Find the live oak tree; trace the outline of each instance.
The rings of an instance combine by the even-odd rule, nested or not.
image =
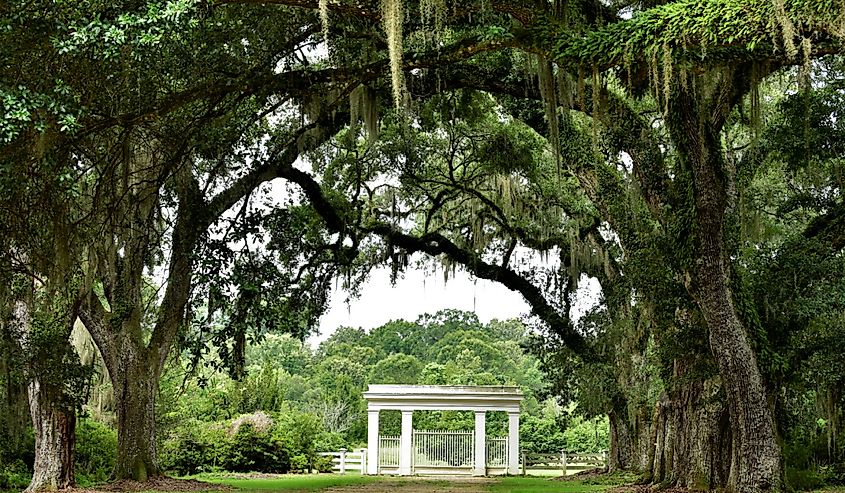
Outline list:
[[[524,295],[553,338],[584,362],[619,366],[621,356],[596,345],[568,320],[570,296],[582,271],[600,277],[612,320],[628,323],[657,312],[654,334],[669,340],[680,325],[689,329],[690,340],[706,335],[726,398],[731,434],[715,447],[726,472],[704,481],[740,491],[780,489],[781,461],[755,327],[755,314],[737,265],[737,197],[743,186],[733,151],[723,144],[727,123],[746,99],[752,120],[758,120],[760,82],[783,66],[798,65],[805,77],[814,58],[841,51],[842,7],[833,1],[653,1],[629,18],[600,2],[483,2],[448,6],[445,2],[270,1],[222,0],[210,3],[170,2],[153,9],[116,6],[99,18],[83,7],[43,18],[40,25],[58,23],[57,36],[20,46],[41,57],[59,54],[56,72],[70,88],[54,82],[54,73],[16,74],[3,87],[10,95],[4,129],[10,142],[24,129],[48,125],[74,135],[81,162],[92,170],[91,219],[107,233],[83,256],[91,288],[80,313],[103,354],[117,393],[120,449],[115,478],[156,476],[153,403],[158,373],[189,319],[195,258],[210,229],[228,209],[247,200],[260,184],[279,177],[297,183],[335,241],[327,245],[335,260],[347,264],[362,250],[366,266],[388,258],[398,269],[414,251],[442,257],[479,277],[497,281]],[[414,96],[455,89],[477,89],[497,96],[497,105],[470,93],[459,118],[413,113]],[[348,124],[352,123],[329,156],[319,178],[292,165],[303,149],[318,148]],[[153,315],[143,309],[141,294],[145,272],[166,265],[167,286]],[[515,248],[556,252],[559,267],[546,272],[512,268]],[[383,108],[398,108],[384,138],[394,148],[363,145],[356,139],[360,119],[372,141],[376,134],[378,100]],[[542,142],[522,127],[496,124],[500,110],[547,135],[553,153],[544,155]],[[634,276],[639,256],[659,265],[660,287],[649,292],[648,275]],[[680,467],[655,479],[693,485],[698,469]],[[313,61],[303,51],[326,41],[329,58]],[[621,415],[623,393],[612,392],[605,411]],[[369,183],[385,173],[399,177],[400,184]],[[648,338],[632,338],[633,352],[648,351]],[[671,462],[664,450],[654,450],[651,464]],[[655,113],[653,123],[638,113],[642,106]],[[237,293],[238,300],[255,300],[249,289]],[[405,119],[429,126],[418,133]],[[625,377],[606,388],[626,387]],[[232,324],[237,340],[244,325]],[[464,133],[480,129],[483,139]],[[404,230],[414,220],[419,230]],[[640,303],[631,310],[632,293]]]
[[[4,171],[0,178],[0,200],[3,261],[0,270],[3,287],[0,291],[0,335],[3,341],[3,359],[7,367],[5,386],[7,400],[9,443],[14,448],[24,435],[15,407],[19,405],[28,410],[35,439],[33,475],[28,490],[36,491],[74,486],[74,451],[76,412],[81,403],[86,375],[68,339],[76,316],[80,291],[80,271],[72,260],[78,253],[86,233],[85,227],[77,227],[79,187],[74,181],[75,175],[66,160],[68,149],[60,143],[54,146],[43,142],[44,137],[30,132],[1,156]]]
[[[156,465],[154,406],[158,376],[176,339],[190,320],[188,302],[191,294],[194,258],[210,227],[232,206],[247,199],[259,185],[275,178],[299,173],[291,166],[301,151],[326,140],[336,126],[336,99],[314,98],[314,94],[337,94],[342,101],[351,90],[347,79],[366,81],[378,77],[388,60],[377,61],[357,69],[312,67],[304,54],[319,26],[314,15],[292,15],[284,9],[269,17],[255,10],[235,8],[208,10],[193,2],[174,2],[150,9],[114,6],[99,16],[87,8],[71,6],[39,16],[40,44],[18,45],[17,57],[58,55],[54,71],[14,74],[22,84],[8,88],[14,118],[8,121],[6,141],[13,142],[25,131],[48,129],[69,136],[85,179],[86,206],[81,215],[104,234],[73,260],[84,265],[84,298],[80,315],[103,356],[115,391],[119,444],[114,478],[144,479],[161,473]],[[166,269],[166,286],[157,306],[146,306],[142,295],[148,274],[157,267]],[[9,16],[15,29],[27,30],[33,26],[10,9]],[[267,131],[273,135],[268,152],[271,159],[258,159],[266,149],[260,140]],[[299,104],[308,108],[309,121],[303,122],[296,113]],[[259,125],[270,115],[282,117],[270,128]],[[264,23],[267,27],[259,38],[254,26]],[[343,252],[342,240],[329,249]],[[53,90],[54,75],[61,83]]]
[[[730,468],[726,480],[731,489],[754,491],[780,488],[780,453],[776,442],[774,422],[762,376],[748,330],[747,314],[735,305],[732,266],[731,235],[736,183],[721,143],[722,129],[731,113],[750,92],[753,106],[758,104],[755,93],[760,80],[778,64],[803,64],[805,69],[812,57],[838,51],[841,23],[836,6],[830,3],[759,2],[741,5],[727,2],[676,2],[658,6],[628,20],[611,18],[607,27],[593,27],[609,19],[595,17],[574,29],[568,16],[540,9],[506,7],[492,3],[490,12],[511,14],[523,24],[501,42],[541,53],[559,67],[556,73],[563,74],[563,99],[586,100],[587,85],[593,93],[593,113],[601,113],[609,93],[604,87],[606,74],[613,71],[635,93],[648,87],[664,117],[673,159],[670,167],[660,154],[631,154],[634,174],[656,222],[674,248],[667,259],[703,318],[727,398],[732,427]],[[381,234],[395,246],[437,254],[447,252],[465,260],[481,272],[492,272],[484,265],[437,236],[410,238],[383,225],[370,229]],[[392,83],[395,102],[401,106],[405,78],[397,75],[396,39],[395,2],[386,2],[381,13],[386,29],[395,31],[387,37],[394,72]],[[561,143],[555,109],[554,70],[541,61],[541,88],[549,113],[549,135],[555,147]],[[602,199],[597,195],[607,184],[601,175],[577,175],[588,196],[600,207]],[[360,7],[356,12],[363,17],[379,17],[379,10]],[[613,227],[623,223],[606,208],[604,217]],[[574,98],[565,75],[577,72]],[[572,335],[569,342],[578,348],[578,336]]]
[[[227,90],[208,82],[216,78],[204,72],[193,72],[194,65],[214,70],[206,61],[213,59],[230,69],[237,53],[227,52],[222,29],[215,48],[203,53],[198,44],[212,41],[198,29],[185,36],[164,37],[164,28],[178,24],[180,14],[191,13],[204,20],[188,1],[161,11],[116,7],[98,18],[84,6],[39,11],[40,5],[10,6],[7,12],[13,40],[17,32],[44,36],[29,45],[26,37],[8,45],[20,48],[4,54],[17,57],[57,55],[58,62],[34,73],[20,71],[3,81],[20,81],[18,86],[3,86],[9,95],[6,108],[14,118],[5,120],[5,139],[12,150],[31,133],[62,136],[75,151],[69,164],[82,186],[81,224],[103,232],[95,242],[65,260],[84,269],[80,281],[87,295],[80,314],[103,355],[116,392],[120,447],[114,478],[157,476],[153,406],[159,372],[173,341],[184,322],[184,308],[190,291],[191,259],[199,239],[216,218],[255,187],[250,183],[259,172],[238,182],[228,194],[216,195],[219,176],[230,171],[228,165],[209,173],[205,188],[218,199],[208,210],[192,172],[202,173],[222,146],[231,148],[239,135],[237,128],[262,117],[250,98],[244,106],[226,99]],[[160,265],[164,237],[170,242],[168,285],[157,316],[145,312],[141,295],[149,268]],[[288,57],[294,57],[305,34],[280,35],[274,49],[265,50],[256,40],[252,61],[246,53],[240,60],[252,69],[251,75]],[[230,127],[202,127],[204,132],[219,132],[206,148],[193,139],[195,123],[220,116],[215,112],[234,116]],[[190,44],[198,55],[192,66],[176,55]],[[164,213],[173,204],[176,225],[168,230]],[[296,131],[283,139],[292,140],[291,162],[299,145]],[[49,88],[58,79],[57,95],[36,93]],[[18,17],[26,8],[41,15],[30,18]],[[177,94],[189,85],[204,86],[198,95],[190,89]],[[283,32],[290,24],[273,24],[274,32]],[[243,20],[226,24],[243,32]],[[62,455],[55,452],[50,460],[62,462]],[[56,230],[59,246],[66,235]],[[107,77],[93,77],[92,72],[111,74]],[[193,111],[177,112],[194,103]],[[15,67],[32,68],[26,62]],[[43,147],[45,137],[35,142]],[[119,55],[131,52],[129,59]],[[33,22],[40,30],[33,33]]]

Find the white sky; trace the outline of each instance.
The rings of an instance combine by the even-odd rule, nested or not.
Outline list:
[[[531,311],[521,296],[497,283],[481,280],[472,280],[468,274],[458,271],[445,282],[442,272],[432,273],[409,267],[395,285],[391,285],[389,268],[375,270],[361,290],[361,296],[346,303],[347,293],[338,288],[332,293],[331,308],[320,320],[320,334],[309,339],[310,344],[316,344],[328,337],[340,326],[362,327],[366,329],[372,329],[394,319],[416,320],[419,315],[449,308],[476,312],[481,322],[485,323],[493,319],[516,318]]]
[[[362,327],[368,330],[382,325],[390,320],[399,319],[415,321],[419,315],[449,308],[475,312],[482,323],[486,323],[493,319],[517,318],[529,314],[530,310],[521,295],[506,288],[500,284],[484,280],[474,280],[467,273],[458,271],[445,282],[442,271],[433,273],[414,268],[412,263],[405,272],[404,277],[397,280],[395,286],[390,284],[390,271],[386,268],[375,270],[361,290],[361,296],[346,303],[348,296],[342,289],[336,288],[333,292],[329,311],[320,319],[320,334],[310,337],[307,341],[314,347],[327,338],[340,326]],[[599,288],[597,280],[584,277],[581,281],[572,316],[577,319],[598,302]]]

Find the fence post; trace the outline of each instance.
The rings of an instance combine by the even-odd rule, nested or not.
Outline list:
[[[360,448],[361,456],[361,474],[364,475],[366,474],[367,468],[368,450],[365,448],[361,449]]]
[[[526,476],[526,465],[527,467],[526,454],[524,450],[521,452],[522,464],[522,476]]]
[[[339,462],[340,474],[342,475],[346,473],[346,453],[347,449],[341,447],[340,452],[340,464]]]
[[[604,468],[607,469],[608,469],[608,454],[607,450],[603,450],[602,453],[604,464]]]
[[[563,476],[567,476],[567,460],[566,451],[562,449],[561,454],[561,461]]]

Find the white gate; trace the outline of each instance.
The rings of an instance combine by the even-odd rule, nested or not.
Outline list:
[[[413,434],[414,466],[443,467],[472,467],[474,463],[474,432],[468,431],[418,430],[414,430]]]
[[[508,461],[508,442],[507,438],[488,438],[486,443],[487,467],[499,468],[500,467],[507,467]]]
[[[378,459],[378,465],[381,467],[399,467],[400,447],[400,437],[396,436],[379,436]]]

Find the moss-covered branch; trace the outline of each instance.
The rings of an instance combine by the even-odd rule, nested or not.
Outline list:
[[[679,62],[700,64],[704,62],[718,63],[757,60],[799,61],[799,55],[807,58],[841,51],[845,27],[842,2],[838,0],[679,0],[644,11],[625,21],[611,24],[583,35],[574,33],[550,17],[530,27],[524,39],[528,46],[547,55],[563,67],[592,66],[602,69],[628,66],[638,63],[667,58]]]

